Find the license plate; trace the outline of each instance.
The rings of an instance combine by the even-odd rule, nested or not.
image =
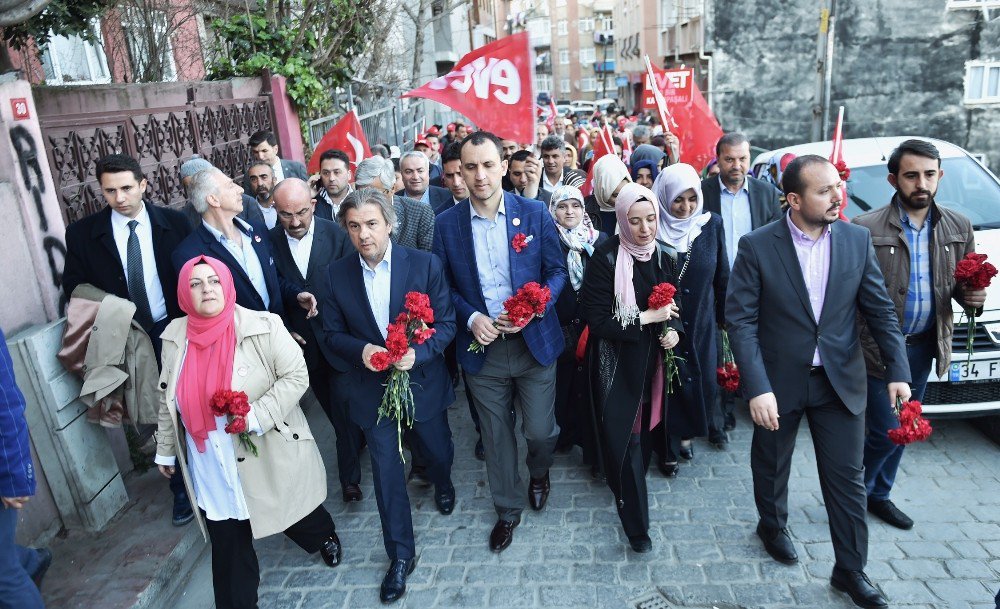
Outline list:
[[[949,374],[949,380],[952,382],[967,382],[984,381],[1000,379],[1000,360],[979,360],[969,363],[965,361],[951,363]]]

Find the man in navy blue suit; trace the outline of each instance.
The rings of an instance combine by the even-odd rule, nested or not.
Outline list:
[[[329,264],[329,285],[342,286],[324,297],[322,316],[324,340],[329,348],[352,367],[341,377],[351,419],[363,429],[370,450],[376,498],[382,523],[383,541],[391,563],[380,590],[382,603],[397,601],[405,592],[406,578],[415,567],[415,544],[396,421],[377,416],[388,373],[376,371],[370,360],[375,353],[384,352],[388,324],[402,312],[406,293],[419,292],[428,295],[435,316],[434,333],[424,344],[411,346],[396,368],[410,371],[414,405],[412,430],[420,437],[428,476],[435,486],[435,502],[442,515],[452,514],[456,495],[450,476],[454,452],[446,410],[455,397],[442,353],[455,335],[455,315],[441,263],[433,254],[391,243],[390,234],[395,223],[395,210],[387,195],[371,187],[352,192],[339,207],[338,220],[347,231],[360,257],[348,256]]]
[[[238,217],[243,208],[241,187],[218,169],[213,168],[196,173],[192,178],[190,193],[191,202],[202,217],[202,221],[187,238],[179,244],[172,254],[172,261],[176,274],[188,260],[200,255],[212,256],[224,262],[233,274],[238,305],[252,310],[267,311],[280,315],[284,314],[283,299],[289,302],[296,302],[307,311],[310,318],[317,314],[315,297],[290,280],[279,275],[274,262],[269,234],[264,225],[247,222]]]
[[[511,406],[516,391],[528,452],[526,460],[530,476],[527,501],[535,511],[544,507],[549,491],[549,471],[559,430],[554,417],[555,363],[565,344],[553,307],[568,277],[556,227],[543,204],[502,191],[501,183],[506,167],[499,138],[487,132],[477,132],[463,140],[461,156],[463,178],[470,191],[470,198],[437,215],[433,250],[443,262],[457,316],[458,357],[472,390],[472,398],[479,414],[489,481],[498,518],[490,537],[490,549],[499,553],[509,546],[526,502],[518,471],[516,442]],[[503,309],[504,301],[527,282],[536,282],[552,290],[547,314],[521,328],[513,326]],[[511,241],[520,233],[528,244],[515,251]],[[473,353],[465,348],[475,339],[485,348]]]

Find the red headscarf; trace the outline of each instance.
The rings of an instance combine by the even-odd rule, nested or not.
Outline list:
[[[218,390],[229,390],[231,385],[236,343],[234,311],[236,304],[236,295],[232,275],[227,266],[217,259],[206,256],[199,256],[186,262],[179,274],[177,293],[180,308],[188,315],[187,335],[188,345],[182,369],[179,375],[176,394],[180,412],[185,428],[194,441],[199,452],[204,452],[208,432],[217,429],[215,418],[209,406],[212,397]],[[219,277],[225,302],[222,311],[214,317],[205,317],[196,311],[189,284],[194,266],[203,263],[209,265]]]

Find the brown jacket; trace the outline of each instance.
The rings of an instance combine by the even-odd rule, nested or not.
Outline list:
[[[308,374],[302,351],[276,315],[237,307],[235,311],[237,344],[233,368],[232,389],[245,392],[264,433],[261,437],[251,434],[260,456],[255,457],[234,440],[239,478],[248,508],[253,538],[259,538],[281,532],[310,513],[325,500],[327,491],[326,472],[322,459],[299,402],[308,385]],[[160,378],[160,405],[157,437],[157,455],[176,456],[192,504],[198,504],[188,470],[185,433],[176,408],[175,393],[186,346],[187,317],[173,320],[163,332],[162,371]],[[200,510],[194,510],[199,526],[208,538]]]
[[[946,373],[951,363],[953,324],[952,298],[962,303],[960,288],[955,285],[954,272],[957,264],[966,254],[974,251],[974,233],[970,220],[953,210],[932,204],[931,211],[932,230],[930,248],[936,321],[935,325],[937,346],[936,373],[939,377]],[[902,322],[910,275],[910,257],[907,239],[901,223],[898,203],[895,197],[889,205],[853,218],[853,223],[866,227],[870,230],[877,258],[883,274],[890,297],[893,301],[898,319]],[[877,378],[882,378],[884,369],[878,349],[862,319],[861,323],[861,340],[868,373]]]

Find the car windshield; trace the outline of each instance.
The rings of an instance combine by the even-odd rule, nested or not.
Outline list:
[[[935,200],[937,204],[958,211],[967,217],[977,229],[988,228],[1000,228],[1000,184],[973,160],[967,157],[943,158],[942,167],[944,173]],[[848,181],[848,190],[850,201],[845,213],[848,218],[879,208],[889,203],[895,191],[886,179],[888,169],[883,165],[877,166],[853,167]]]

